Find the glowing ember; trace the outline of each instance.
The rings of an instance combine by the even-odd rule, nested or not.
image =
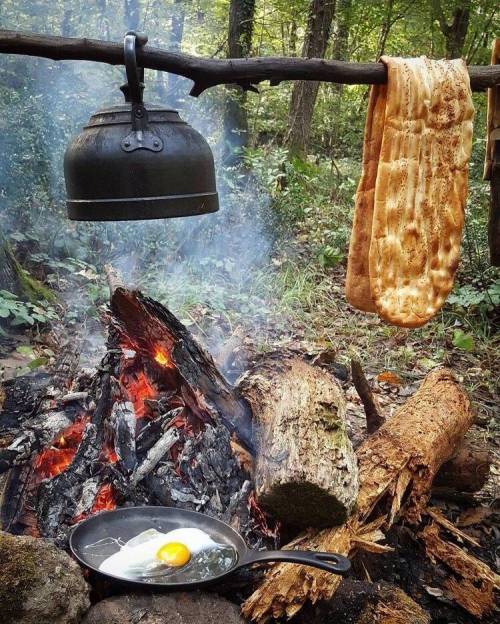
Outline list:
[[[104,446],[103,451],[104,459],[109,463],[114,464],[118,461],[118,457],[113,447],[109,444],[108,444]]]
[[[146,407],[144,403],[144,399],[153,399],[157,394],[157,392],[143,372],[139,372],[133,376],[128,376],[123,378],[122,382],[129,394],[131,400],[133,404],[136,417],[139,418],[144,417],[146,413]]]
[[[34,463],[34,468],[37,476],[43,479],[54,477],[66,470],[72,462],[82,438],[85,427],[89,420],[89,416],[85,416],[78,419],[64,430],[53,442],[51,446],[40,452]]]
[[[162,366],[172,368],[173,364],[168,353],[160,347],[158,347],[155,352],[154,357],[155,361]]]
[[[102,484],[97,493],[92,506],[89,512],[80,514],[74,517],[71,521],[72,525],[77,523],[96,513],[103,511],[114,510],[116,507],[116,499],[114,489],[111,484]]]
[[[90,512],[91,515],[100,511],[108,510],[112,510],[116,508],[116,499],[114,489],[111,484],[103,484],[98,491]]]

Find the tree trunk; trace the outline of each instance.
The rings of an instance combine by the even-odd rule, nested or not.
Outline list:
[[[173,52],[177,53],[181,51],[181,47],[184,31],[185,13],[184,0],[175,0],[172,11],[171,26],[169,42],[169,49]],[[175,74],[168,74],[168,101],[173,107],[178,108],[179,106],[179,87],[180,77]]]
[[[246,92],[237,87],[230,86],[227,90],[224,123],[226,146],[226,156],[228,164],[235,164],[241,159],[241,151],[248,143],[248,124],[246,108]],[[251,49],[255,8],[255,0],[231,0],[229,11],[228,42],[228,58],[243,58],[249,56]]]
[[[334,526],[345,522],[355,504],[358,488],[356,457],[346,432],[345,411],[345,400],[338,382],[327,372],[296,357],[277,352],[266,357],[241,379],[239,390],[252,409],[257,455],[255,466],[255,491],[258,502],[278,520],[289,526],[297,528]]]
[[[459,4],[454,9],[451,23],[448,22],[445,16],[441,0],[432,0],[432,4],[435,15],[445,40],[445,53],[447,59],[459,58],[462,56],[469,25],[470,18],[471,0],[460,0]]]
[[[390,528],[399,513],[409,522],[417,522],[425,508],[433,478],[442,464],[453,455],[473,421],[469,398],[456,381],[452,373],[445,369],[437,369],[428,375],[417,392],[376,432],[357,449],[360,480],[356,511],[346,524],[294,540],[294,546],[312,550],[336,552],[346,555],[359,548],[375,552],[384,552],[387,548],[377,543],[385,537],[379,527]],[[264,623],[269,617],[291,616],[298,612],[308,599],[313,601],[332,598],[340,582],[340,577],[302,566],[273,565],[261,585],[244,604],[243,612],[248,617]]]
[[[124,25],[127,30],[137,31],[139,27],[140,15],[140,0],[124,0]]]
[[[305,156],[309,144],[312,118],[319,87],[319,81],[297,81],[294,86],[290,105],[288,125],[289,129],[285,141],[291,156]],[[335,0],[311,0],[307,29],[302,52],[302,56],[308,58],[324,58],[326,51],[335,10]]]

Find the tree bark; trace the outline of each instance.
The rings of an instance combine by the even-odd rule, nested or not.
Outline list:
[[[228,89],[225,108],[224,125],[228,164],[233,164],[240,160],[242,150],[248,143],[248,122],[246,108],[246,91],[234,87]],[[255,0],[231,0],[229,11],[228,42],[228,57],[233,58],[243,58],[248,57],[251,51],[255,5]]]
[[[307,80],[349,84],[383,84],[387,82],[387,70],[383,63],[350,63],[320,59],[308,59],[269,57],[241,59],[220,59],[202,58],[185,54],[177,54],[150,46],[146,46],[137,51],[138,64],[143,67],[177,74],[190,79],[195,83],[190,92],[191,96],[197,96],[207,89],[220,84],[237,84],[246,90],[255,90],[254,85],[268,79],[273,87],[285,80]],[[55,60],[84,60],[119,65],[124,65],[123,44],[89,39],[67,38],[4,30],[0,30],[0,53],[16,54],[49,58]],[[468,69],[473,90],[480,91],[500,83],[500,65],[477,66],[471,65]]]
[[[358,478],[356,457],[346,431],[345,400],[338,382],[326,371],[310,365],[299,358],[276,352],[259,361],[254,368],[245,374],[239,384],[238,389],[250,405],[253,416],[253,427],[257,450],[254,474],[256,496],[259,503],[277,519],[286,525],[297,528],[333,526],[345,522],[352,510],[358,491]]]
[[[407,522],[418,522],[428,499],[433,478],[442,464],[453,455],[473,421],[469,398],[456,381],[452,373],[445,369],[437,369],[428,375],[417,392],[376,432],[357,449],[360,483],[356,511],[346,524],[313,534],[306,534],[294,541],[294,546],[307,549],[336,552],[346,555],[359,548],[375,552],[383,552],[388,549],[378,543],[384,536],[379,527],[390,528],[399,513]],[[335,592],[340,582],[339,578],[324,572],[300,566],[273,565],[261,585],[243,605],[244,615],[260,622],[266,622],[270,617],[291,616],[298,612],[307,600],[329,599]]]
[[[471,4],[471,0],[460,0],[459,4],[455,8],[452,15],[452,22],[448,23],[440,0],[432,0],[432,4],[434,12],[439,23],[440,28],[445,40],[445,51],[447,59],[460,58],[463,54],[463,50],[469,25]]]
[[[319,88],[319,81],[298,81],[294,86],[291,99],[288,124],[289,129],[285,141],[291,156],[304,156],[309,144],[313,112]],[[302,56],[308,58],[324,58],[326,51],[335,10],[335,0],[311,0],[309,12],[307,29],[302,52]]]

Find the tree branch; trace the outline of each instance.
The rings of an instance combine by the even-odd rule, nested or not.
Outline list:
[[[262,57],[243,59],[207,59],[146,46],[137,53],[138,62],[142,67],[164,71],[183,76],[192,80],[194,84],[190,94],[198,97],[205,89],[221,84],[237,84],[247,90],[255,90],[255,84],[268,79],[274,86],[285,80],[308,80],[352,84],[383,84],[387,81],[386,67],[381,63],[355,63],[286,57]],[[4,30],[0,30],[0,53],[36,56],[59,60],[83,60],[101,62],[115,65],[124,64],[122,44],[88,39],[68,38]],[[500,66],[468,66],[472,90],[482,90],[500,83]]]

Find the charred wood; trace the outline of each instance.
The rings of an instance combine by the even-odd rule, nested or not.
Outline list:
[[[166,454],[179,439],[179,432],[175,429],[170,429],[163,433],[158,440],[147,452],[146,456],[140,465],[138,465],[131,478],[131,483],[133,487],[142,481],[149,473],[155,469],[158,464]]]
[[[124,473],[129,474],[133,472],[137,464],[135,432],[136,428],[136,418],[132,402],[118,401],[113,404],[111,412],[111,422],[114,429],[114,449]]]

